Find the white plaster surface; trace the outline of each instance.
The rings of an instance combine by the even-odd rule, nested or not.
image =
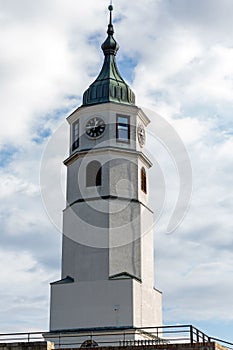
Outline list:
[[[95,146],[101,146],[102,142],[106,142],[105,146],[110,145],[117,145],[123,148],[130,149],[134,149],[141,150],[140,144],[138,144],[136,132],[136,127],[138,123],[142,124],[146,127],[150,122],[148,118],[141,109],[135,106],[130,106],[119,104],[109,103],[91,106],[78,108],[71,116],[67,118],[67,119],[71,126],[73,122],[79,119],[80,123],[80,135],[82,135],[80,139],[80,144],[79,151]],[[116,141],[116,114],[130,116],[130,121],[131,127],[130,134],[130,138],[132,142],[128,144],[124,142],[120,142]],[[102,118],[106,124],[106,128],[104,133],[102,137],[98,138],[94,141],[89,139],[85,134],[85,128],[87,121],[96,116]],[[70,140],[72,140],[72,129],[70,135]]]
[[[144,287],[140,282],[130,279],[82,282],[60,284],[53,284],[51,290],[51,308],[50,331],[106,327],[141,327],[161,325],[161,294],[155,290]]]
[[[52,285],[51,292],[51,311],[50,330],[61,330],[98,327],[115,327],[120,325],[131,326],[133,321],[132,290],[133,286],[131,278],[126,280],[81,282]]]
[[[54,283],[51,287],[50,331],[103,327],[137,327],[156,326],[162,324],[162,294],[154,289],[153,224],[153,212],[148,208],[149,186],[147,181],[148,190],[146,194],[141,191],[140,172],[142,166],[148,171],[151,165],[150,161],[145,157],[143,151],[138,142],[136,130],[138,123],[142,123],[146,127],[150,121],[145,114],[136,107],[109,103],[77,109],[68,119],[70,125],[79,118],[81,135],[80,146],[77,152],[71,153],[71,157],[66,161],[67,169],[67,206],[64,211],[63,224],[62,279],[68,276],[75,281],[71,283]],[[102,165],[102,185],[98,187],[86,187],[86,165],[93,160],[98,160]],[[87,121],[95,115],[105,120],[106,130],[101,138],[93,140],[85,136],[85,126]],[[116,114],[129,115],[131,124],[130,133],[130,143],[118,142],[116,138]]]

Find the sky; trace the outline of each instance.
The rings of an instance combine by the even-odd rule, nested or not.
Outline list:
[[[233,342],[233,282],[232,177],[233,169],[232,154],[233,142],[232,129],[233,99],[233,0],[151,0],[135,1],[114,0],[114,17],[115,37],[120,45],[117,61],[120,72],[136,94],[136,105],[147,108],[152,123],[148,131],[148,150],[153,156],[154,169],[160,169],[164,180],[165,192],[161,207],[155,211],[155,285],[163,294],[163,314],[164,324],[192,324],[209,335]],[[37,331],[48,329],[49,307],[49,283],[60,278],[61,244],[61,211],[65,205],[65,167],[61,164],[68,151],[68,130],[65,118],[82,103],[82,94],[96,77],[102,65],[103,57],[100,46],[105,39],[108,20],[108,1],[42,0],[0,0],[0,104],[1,108],[0,127],[0,234],[0,332]],[[162,117],[178,137],[192,170],[192,174],[181,180],[177,165],[177,150],[160,141],[157,131],[155,114]],[[191,185],[192,192],[186,204],[189,209],[175,230],[169,233],[167,229],[181,185]],[[59,197],[55,202],[45,197],[46,187],[51,181],[51,173],[58,174],[61,189]],[[160,189],[151,169],[150,183],[151,193],[151,207],[156,208]],[[46,162],[52,140],[53,161]]]

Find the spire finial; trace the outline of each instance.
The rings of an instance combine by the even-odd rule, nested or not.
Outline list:
[[[112,0],[110,0],[110,4],[108,8],[110,12],[114,10],[113,9]]]
[[[114,33],[114,31],[112,21],[112,12],[113,10],[112,1],[110,1],[110,5],[109,5],[108,9],[110,12],[110,17],[109,22],[108,29],[107,33],[110,35],[113,35]]]
[[[107,33],[108,35],[107,39],[105,41],[101,46],[103,51],[105,55],[113,55],[115,56],[119,48],[119,46],[113,36],[114,32],[114,30],[112,20],[112,12],[113,10],[112,1],[107,9],[110,11],[110,16]]]

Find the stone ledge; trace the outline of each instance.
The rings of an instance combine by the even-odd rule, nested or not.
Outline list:
[[[94,347],[88,349],[101,350],[159,350],[226,350],[226,348],[215,342],[208,342],[204,343],[196,343],[192,344],[188,343],[172,344],[148,345],[128,346],[117,346],[109,347],[111,346],[101,347]],[[54,349],[54,344],[51,342],[42,341],[40,342],[24,342],[4,343],[0,343],[0,350],[50,350]],[[64,349],[69,350],[75,350],[75,348],[66,348]],[[76,349],[81,349],[78,346]]]
[[[226,350],[226,348],[215,342],[202,342],[198,343],[194,343],[194,344],[189,343],[171,344],[149,345],[144,345],[130,346],[132,345],[124,346],[118,346],[96,347],[90,348],[88,349],[99,350],[151,350],[202,350]],[[67,350],[74,350],[74,348],[64,348]]]
[[[50,350],[54,349],[54,344],[50,342],[42,341],[39,341],[35,342],[20,342],[4,343],[0,343],[0,350]]]

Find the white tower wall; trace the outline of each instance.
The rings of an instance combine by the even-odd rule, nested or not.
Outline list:
[[[76,111],[68,120],[72,124],[75,120],[80,119],[80,131],[81,135],[79,151],[71,154],[65,162],[67,166],[67,206],[63,214],[63,241],[62,264],[62,279],[51,286],[51,308],[50,327],[51,331],[71,329],[121,326],[122,327],[140,327],[162,324],[161,293],[154,289],[153,227],[153,214],[148,205],[148,183],[146,195],[141,189],[140,176],[140,170],[143,166],[147,172],[151,165],[150,161],[143,152],[137,141],[136,126],[139,122],[147,126],[149,120],[139,108],[110,104],[104,105],[82,108]],[[115,136],[115,122],[117,113],[122,113],[130,116],[131,126],[131,139],[129,144],[118,143]],[[85,124],[94,114],[99,115],[106,121],[106,133],[94,143],[85,136]],[[98,159],[102,167],[102,183],[100,187],[86,187],[86,170],[89,162]],[[116,305],[119,310],[114,312]]]

